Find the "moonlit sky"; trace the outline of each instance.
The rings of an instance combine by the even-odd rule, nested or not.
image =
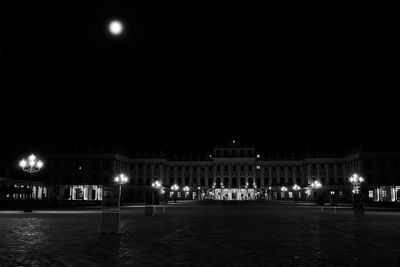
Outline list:
[[[308,150],[339,150],[352,144],[364,144],[398,143],[398,100],[393,89],[398,87],[397,74],[392,65],[398,56],[396,41],[391,17],[374,8],[362,11],[360,6],[310,6],[298,5],[242,6],[209,4],[136,3],[125,1],[78,2],[64,1],[56,7],[47,3],[31,3],[12,7],[18,12],[11,29],[7,28],[1,59],[6,65],[2,90],[8,106],[2,105],[3,158],[9,158],[29,150],[57,151],[60,146],[77,144],[83,146],[104,144],[119,145],[132,152],[141,151],[206,152],[215,144],[226,143],[235,137],[239,143],[255,143],[263,151],[276,153]],[[111,38],[106,26],[113,18],[124,22],[124,34],[117,38]]]

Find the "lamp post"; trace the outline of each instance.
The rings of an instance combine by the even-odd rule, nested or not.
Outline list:
[[[104,234],[108,233],[111,234],[116,234],[120,233],[120,210],[121,198],[122,186],[128,182],[128,177],[122,173],[113,178],[116,185],[103,188],[102,208],[101,227],[101,233]]]
[[[183,189],[185,192],[185,197],[186,199],[188,194],[189,195],[190,188],[187,186],[186,185]]]
[[[118,185],[119,189],[118,188],[119,193],[118,202],[118,209],[119,209],[121,201],[122,185],[126,184],[128,181],[128,177],[125,175],[121,173],[121,174],[117,176],[114,178],[114,182]]]
[[[360,187],[363,182],[364,182],[364,178],[360,176],[357,174],[353,174],[349,179],[353,186],[353,193],[356,194],[360,194]]]
[[[179,186],[175,184],[170,188],[174,191],[174,202],[176,202],[177,196],[177,191],[179,190]]]
[[[317,179],[315,182],[314,180],[311,184],[311,187],[316,189],[316,190],[320,188],[322,187],[322,185]],[[318,197],[318,192],[316,191],[316,196],[318,204],[323,205],[323,201],[322,203],[323,200],[318,198],[319,196]]]
[[[156,189],[157,190],[161,188],[162,186],[162,185],[157,179],[156,181],[152,183],[152,188]],[[154,190],[152,193],[152,205],[154,205]]]
[[[365,181],[364,178],[355,173],[349,179],[350,183],[352,183],[353,187],[353,208],[355,217],[361,216],[361,218],[364,214],[364,205],[361,192],[360,190],[361,184]]]
[[[296,184],[293,186],[293,190],[295,191],[295,202],[297,202],[298,192],[301,188]]]
[[[31,154],[27,159],[23,159],[19,162],[19,166],[21,167],[23,171],[27,172],[30,174],[29,187],[30,192],[29,193],[28,201],[24,210],[24,212],[32,212],[31,201],[33,191],[32,188],[32,174],[38,172],[43,168],[44,164],[41,160],[40,160],[33,154]]]
[[[288,189],[284,186],[282,186],[281,189],[282,192],[286,192]],[[285,195],[286,198],[286,193],[284,193]]]

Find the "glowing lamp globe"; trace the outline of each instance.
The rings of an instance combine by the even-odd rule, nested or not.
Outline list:
[[[111,34],[116,35],[120,35],[123,31],[123,24],[119,21],[115,20],[115,21],[110,22],[109,26],[109,30]]]

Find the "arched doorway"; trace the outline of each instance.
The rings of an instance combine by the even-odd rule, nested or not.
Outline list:
[[[254,178],[250,177],[248,179],[248,187],[251,188],[253,187],[253,179]]]
[[[221,179],[222,178],[218,177],[216,179],[216,186],[217,188],[221,187]]]
[[[232,179],[232,187],[234,187],[234,188],[238,186],[237,181],[237,179],[238,178],[234,177]]]

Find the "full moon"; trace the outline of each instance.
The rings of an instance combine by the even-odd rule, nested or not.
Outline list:
[[[116,20],[111,22],[110,22],[109,26],[109,30],[111,34],[116,35],[117,35],[121,34],[123,30],[123,26],[121,22]]]

